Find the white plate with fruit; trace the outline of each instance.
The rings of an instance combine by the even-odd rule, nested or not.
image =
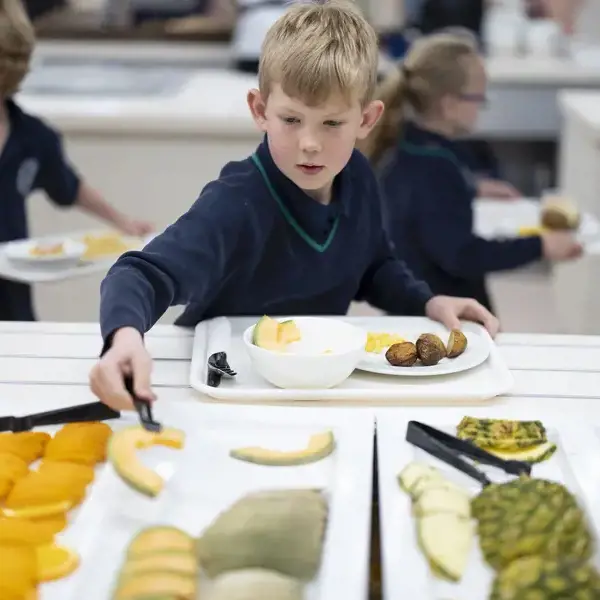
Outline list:
[[[364,355],[356,368],[362,371],[395,376],[424,377],[454,374],[474,368],[486,361],[490,353],[490,342],[475,327],[465,323],[460,330],[448,331],[441,326],[432,325],[428,331],[410,330],[396,333],[368,331]]]

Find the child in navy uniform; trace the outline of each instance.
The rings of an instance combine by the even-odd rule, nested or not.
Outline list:
[[[386,202],[390,235],[396,252],[416,275],[428,283],[435,294],[474,298],[491,310],[491,302],[486,287],[485,276],[489,273],[517,268],[541,259],[566,260],[580,256],[581,247],[570,233],[552,233],[516,239],[486,240],[473,233],[473,202],[476,198],[477,180],[462,160],[457,140],[474,128],[481,105],[485,100],[486,78],[482,60],[478,54],[476,42],[470,35],[459,33],[438,33],[418,40],[395,72],[382,82],[378,97],[386,104],[386,113],[372,133],[361,146],[379,172],[381,186]]]
[[[153,229],[149,224],[131,220],[106,203],[98,193],[81,180],[64,156],[58,133],[37,118],[23,112],[12,98],[28,71],[35,40],[32,26],[19,0],[1,0],[0,8],[0,149],[0,243],[28,237],[26,200],[31,191],[42,189],[56,205],[66,207],[74,205],[103,219],[130,235],[145,235]],[[30,321],[34,319],[30,285],[0,279],[0,320],[11,320]]]
[[[123,384],[123,373],[132,373],[136,395],[151,401],[154,397],[150,383],[151,362],[142,338],[171,304],[188,305],[177,324],[191,327],[201,320],[222,315],[346,314],[352,299],[364,299],[387,310],[425,314],[451,327],[459,326],[458,317],[482,321],[494,334],[498,327],[496,319],[474,300],[434,297],[427,285],[414,279],[403,263],[394,258],[384,230],[376,181],[365,157],[354,149],[357,138],[364,138],[380,117],[383,105],[372,99],[376,83],[378,53],[376,33],[351,4],[335,2],[323,4],[300,4],[292,7],[273,25],[264,41],[259,74],[259,88],[249,91],[248,102],[252,115],[266,137],[251,157],[225,166],[217,180],[208,184],[190,210],[140,252],[125,253],[113,266],[101,286],[101,329],[104,342],[103,356],[91,372],[91,390],[105,403],[119,409],[132,409],[131,399]]]

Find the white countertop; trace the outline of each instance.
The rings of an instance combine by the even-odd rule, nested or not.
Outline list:
[[[600,134],[600,92],[592,91],[574,91],[566,90],[559,93],[559,102],[562,112],[579,120],[599,134]]]
[[[88,387],[88,374],[97,359],[101,346],[98,324],[90,323],[0,323],[0,414],[23,414],[44,407],[61,407],[95,400]],[[550,414],[576,418],[600,416],[600,336],[506,334],[500,335],[497,341],[504,357],[515,378],[514,388],[509,394],[474,409],[482,413],[487,405],[504,406],[509,414],[536,414],[542,419]],[[188,384],[193,335],[192,331],[162,324],[147,334],[148,347],[155,361],[153,381],[160,402],[172,400],[215,402],[191,389]],[[401,407],[348,408],[330,407],[317,409],[323,411],[362,411],[366,414],[383,416],[390,411],[405,410]],[[246,406],[243,411],[271,411],[272,407],[259,406],[255,408]],[[437,407],[422,409],[440,411],[446,409]],[[298,410],[296,404],[284,410]],[[315,409],[315,402],[309,403]]]
[[[179,136],[206,134],[232,135],[259,139],[260,135],[251,117],[246,101],[247,91],[256,84],[256,77],[220,69],[205,69],[192,76],[177,94],[170,96],[157,96],[146,98],[98,98],[75,96],[70,97],[21,95],[17,99],[25,110],[45,118],[63,131],[92,132],[111,129],[120,132],[137,132],[147,134],[173,134]]]
[[[600,87],[600,55],[597,61],[591,59],[578,61],[547,56],[533,55],[522,57],[507,55],[489,56],[486,62],[490,84],[495,86],[504,85],[522,86],[581,87]]]
[[[128,97],[58,96],[19,94],[18,99],[26,110],[47,119],[65,132],[134,132],[147,135],[168,134],[180,136],[212,134],[259,138],[259,134],[250,116],[246,101],[247,91],[257,83],[256,76],[239,73],[224,67],[230,60],[230,48],[211,45],[198,47],[195,54],[188,48],[167,48],[160,44],[147,45],[134,52],[131,48],[117,47],[108,49],[100,45],[73,42],[62,44],[41,44],[37,51],[36,61],[46,57],[73,56],[76,51],[94,58],[107,57],[128,60],[134,59],[152,63],[171,61],[197,70],[189,78],[182,88],[171,96]],[[508,54],[500,54],[487,59],[490,81],[493,86],[526,87],[600,86],[600,57],[577,62],[533,54],[522,58]]]

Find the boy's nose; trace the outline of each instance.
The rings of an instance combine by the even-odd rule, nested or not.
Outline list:
[[[303,135],[300,141],[300,148],[303,152],[310,153],[315,153],[320,151],[320,143],[316,137],[311,135]]]

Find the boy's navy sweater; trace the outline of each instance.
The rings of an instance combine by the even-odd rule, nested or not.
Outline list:
[[[459,158],[460,152],[455,143],[442,136],[422,129],[409,121],[404,128],[402,141],[387,157],[381,168],[380,181],[388,215],[390,236],[396,250],[416,276],[426,281],[435,294],[475,298],[491,309],[484,276],[493,272],[517,268],[542,258],[541,240],[538,236],[503,240],[486,240],[473,233],[473,202],[477,196],[474,176]]]
[[[279,171],[272,159],[266,138],[252,157],[225,165],[217,180],[207,185],[189,211],[148,244],[143,251],[126,252],[112,267],[101,285],[101,329],[105,343],[117,329],[128,326],[143,333],[149,330],[169,306],[185,304],[187,308],[177,321],[178,325],[193,326],[202,320],[218,316],[311,314],[316,315],[344,315],[353,299],[365,300],[387,311],[421,313],[432,294],[427,285],[415,279],[403,263],[395,258],[382,222],[381,201],[374,175],[365,157],[356,151],[334,182],[332,202],[327,206],[316,202]]]

